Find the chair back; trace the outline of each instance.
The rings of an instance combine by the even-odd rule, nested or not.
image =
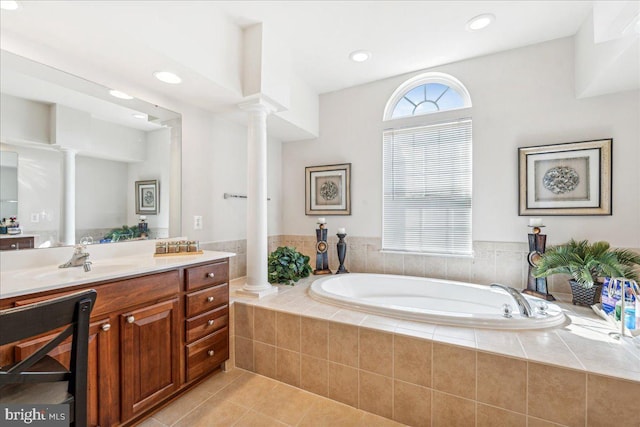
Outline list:
[[[72,396],[71,417],[76,426],[86,425],[87,413],[87,381],[90,314],[96,300],[97,294],[95,290],[88,290],[32,304],[0,311],[0,346],[46,333],[67,326],[63,330],[32,354],[8,368],[0,372],[0,385],[68,381],[68,393]],[[68,371],[56,371],[50,372],[39,370],[28,371],[32,366],[40,361],[69,336],[72,336],[70,366]]]

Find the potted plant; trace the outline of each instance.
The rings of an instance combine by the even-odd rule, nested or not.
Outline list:
[[[309,264],[309,257],[298,252],[295,247],[278,247],[275,251],[270,254],[268,258],[268,281],[271,283],[279,283],[292,285],[301,278],[308,277],[312,270]]]
[[[640,254],[624,249],[611,249],[609,242],[600,241],[590,244],[587,240],[579,241],[571,239],[568,243],[551,247],[541,256],[533,273],[535,277],[545,277],[559,273],[571,275],[570,283],[573,297],[573,304],[592,305],[597,302],[601,292],[602,283],[599,279],[605,277],[623,277],[630,279],[637,280],[638,276],[635,266],[640,264]]]

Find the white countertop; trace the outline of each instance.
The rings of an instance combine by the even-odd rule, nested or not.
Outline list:
[[[10,270],[3,270],[0,274],[0,299],[19,296],[39,292],[58,289],[100,281],[117,279],[135,275],[165,271],[179,267],[231,257],[236,255],[233,253],[209,251],[205,251],[200,255],[193,255],[154,257],[152,253],[95,259],[88,259],[92,262],[91,271],[85,272],[83,267],[59,268],[57,264]]]

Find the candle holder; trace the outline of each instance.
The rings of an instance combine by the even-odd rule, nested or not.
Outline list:
[[[316,268],[313,272],[314,275],[331,274],[331,272],[328,267],[328,256],[327,249],[328,251],[327,236],[328,231],[325,227],[325,223],[320,223],[316,231],[317,242],[316,245]]]
[[[346,255],[346,251],[347,245],[344,239],[346,237],[346,233],[338,233],[337,236],[339,240],[337,244],[337,250],[339,263],[339,267],[335,274],[339,274],[350,273],[344,266],[344,262]]]
[[[522,291],[523,293],[541,298],[550,301],[555,301],[555,297],[548,292],[547,282],[547,278],[537,278],[533,276],[532,272],[538,263],[546,248],[546,234],[540,234],[544,225],[531,225],[528,227],[532,228],[532,232],[528,234],[529,253],[527,259],[529,265],[528,268],[528,275],[527,288]]]

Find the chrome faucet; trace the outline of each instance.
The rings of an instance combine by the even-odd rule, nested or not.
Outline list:
[[[529,303],[523,295],[515,288],[500,284],[493,283],[489,286],[492,288],[499,288],[505,290],[513,298],[517,305],[519,309],[521,315],[527,317],[532,317],[533,313],[532,309]]]
[[[85,271],[89,271],[91,262],[87,260],[90,255],[86,250],[86,247],[83,245],[76,245],[72,256],[70,260],[63,264],[59,265],[59,268],[64,268],[84,266]]]

